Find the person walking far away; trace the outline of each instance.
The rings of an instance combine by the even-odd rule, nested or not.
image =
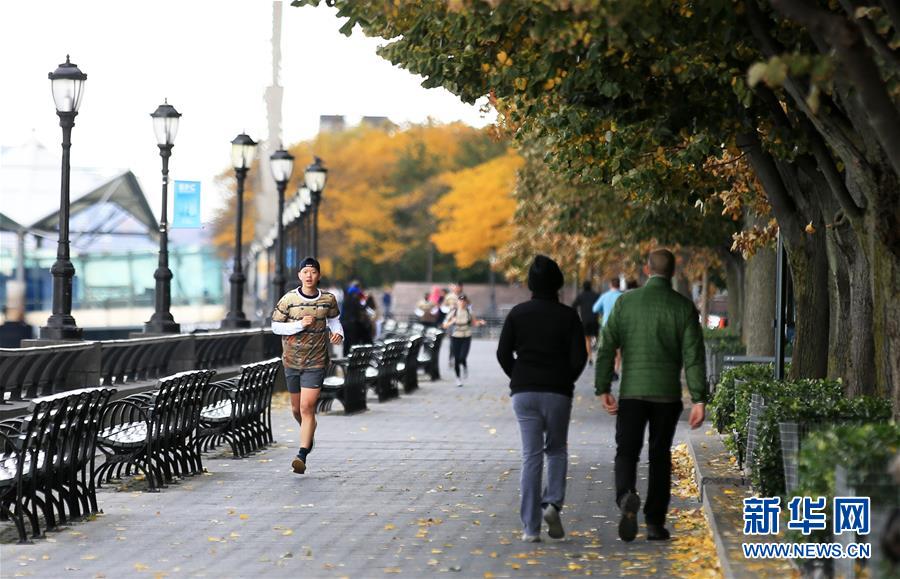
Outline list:
[[[619,535],[623,541],[633,541],[637,533],[637,514],[641,502],[636,487],[636,472],[646,428],[649,423],[649,481],[644,511],[648,540],[667,540],[671,536],[665,525],[671,490],[671,444],[683,407],[680,375],[683,367],[692,403],[688,425],[695,430],[703,423],[708,394],[705,372],[704,344],[697,310],[692,301],[673,289],[671,281],[675,267],[675,256],[667,249],[657,249],[650,253],[645,270],[650,277],[643,287],[627,292],[619,298],[602,333],[596,368],[595,389],[603,408],[616,418],[616,441],[615,472],[616,500],[621,512]],[[622,349],[622,375],[618,402],[611,392],[616,349]]]
[[[345,293],[345,298],[340,313],[340,320],[345,334],[345,338],[343,344],[343,356],[348,356],[352,347],[356,345],[368,343],[366,326],[363,318],[366,314],[361,303],[361,292],[358,285],[351,285]]]
[[[605,326],[612,311],[613,307],[618,299],[623,294],[620,290],[620,283],[618,278],[610,278],[608,282],[608,290],[599,296],[593,304],[592,311],[594,314],[602,316],[601,327]]]
[[[564,276],[555,261],[539,254],[534,259],[528,274],[528,286],[533,295],[532,299],[514,307],[505,320],[498,343],[497,358],[504,372],[509,376],[513,407],[518,421],[522,443],[521,497],[520,514],[523,527],[522,541],[540,542],[541,516],[549,526],[548,535],[556,540],[565,536],[560,514],[564,504],[568,461],[567,440],[575,382],[584,368],[587,358],[581,321],[573,309],[559,302],[558,294],[564,283]],[[541,489],[545,455],[547,464],[547,484]]]
[[[339,311],[335,295],[317,289],[321,277],[319,261],[312,257],[307,257],[301,262],[298,275],[301,286],[285,294],[278,302],[272,314],[272,332],[282,336],[283,358],[286,385],[290,395],[292,412],[300,427],[300,448],[292,463],[293,472],[300,474],[306,471],[308,455],[313,447],[316,424],[315,410],[329,361],[329,344],[340,344],[343,339],[343,329],[339,320]]]
[[[458,388],[463,386],[462,378],[468,378],[467,359],[471,343],[473,326],[483,326],[486,322],[475,317],[466,294],[460,294],[455,306],[448,314],[443,324],[444,330],[452,326],[451,337],[451,348]]]
[[[582,290],[573,302],[572,306],[579,313],[585,334],[585,344],[588,355],[588,363],[593,364],[592,356],[594,344],[599,333],[599,324],[597,318],[592,309],[594,304],[599,299],[599,294],[593,291],[590,280],[583,282]]]
[[[620,290],[620,283],[618,278],[610,278],[608,282],[608,290],[602,294],[597,299],[593,305],[592,310],[594,314],[603,316],[600,325],[601,328],[606,325],[615,303],[622,294]],[[619,356],[617,352],[613,377],[613,380],[618,380],[618,375],[621,365]],[[602,335],[599,341],[602,341]]]
[[[443,319],[449,316],[450,312],[456,307],[459,295],[463,294],[463,285],[460,283],[451,283],[449,292],[445,294],[442,300],[438,303],[440,311],[443,315]],[[454,368],[454,352],[452,348],[449,349],[448,363],[450,368]],[[443,325],[443,320],[440,321],[441,325]]]
[[[381,300],[382,301],[383,319],[387,320],[393,317],[392,307],[393,301],[392,290],[388,285],[384,289]]]

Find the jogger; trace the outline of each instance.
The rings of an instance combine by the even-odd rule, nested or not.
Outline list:
[[[300,447],[297,455],[292,462],[293,471],[300,474],[305,472],[308,455],[313,447],[316,424],[315,410],[329,360],[329,344],[340,344],[343,338],[343,330],[338,319],[339,313],[336,297],[332,294],[319,290],[320,268],[318,261],[308,256],[300,265],[299,277],[301,286],[285,294],[279,301],[272,314],[272,329],[275,334],[282,335],[283,357],[286,385],[290,395],[292,412],[300,427]]]
[[[444,328],[454,327],[451,333],[450,355],[457,379],[457,386],[463,386],[462,379],[468,377],[467,359],[471,343],[473,326],[485,325],[484,321],[477,318],[472,314],[470,302],[465,294],[460,294],[454,307],[449,313],[443,324]]]

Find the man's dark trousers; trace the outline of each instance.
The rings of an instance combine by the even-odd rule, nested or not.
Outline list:
[[[683,408],[682,402],[656,402],[627,398],[619,400],[616,425],[616,440],[615,475],[617,504],[627,492],[636,492],[637,465],[641,452],[646,427],[649,422],[649,481],[644,510],[646,523],[654,525],[664,525],[671,494],[671,446],[676,428]]]

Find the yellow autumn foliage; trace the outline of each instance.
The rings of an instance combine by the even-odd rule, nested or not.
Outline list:
[[[439,180],[450,189],[431,209],[431,213],[438,221],[438,230],[430,237],[439,251],[453,255],[459,268],[465,268],[489,257],[491,250],[497,250],[503,247],[510,241],[513,230],[513,220],[516,204],[512,194],[516,184],[517,172],[524,160],[512,150],[505,154],[475,167],[442,175]]]
[[[416,236],[424,243],[429,232],[419,233],[398,227],[396,220],[398,212],[417,212],[416,205],[430,203],[428,184],[439,176],[459,168],[463,145],[486,132],[460,123],[442,124],[427,123],[402,129],[364,126],[341,132],[319,134],[314,140],[301,142],[289,147],[296,160],[293,174],[286,189],[286,203],[290,202],[303,179],[303,173],[314,154],[322,159],[329,172],[319,214],[320,250],[323,266],[330,274],[339,275],[351,271],[355,260],[364,259],[379,263],[401,260]],[[235,202],[233,197],[217,218],[214,241],[223,255],[231,255],[234,241]],[[246,183],[245,198],[244,241],[248,244],[254,237],[254,191],[259,182],[253,178],[260,165],[255,164]],[[220,177],[220,182],[232,189],[234,185],[233,171],[226,171]],[[325,263],[334,264],[326,268]]]

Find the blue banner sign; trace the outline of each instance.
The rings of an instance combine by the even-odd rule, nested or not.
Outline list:
[[[201,228],[200,199],[201,183],[198,181],[182,181],[176,180],[174,183],[174,206],[173,217],[171,225],[172,228]]]

